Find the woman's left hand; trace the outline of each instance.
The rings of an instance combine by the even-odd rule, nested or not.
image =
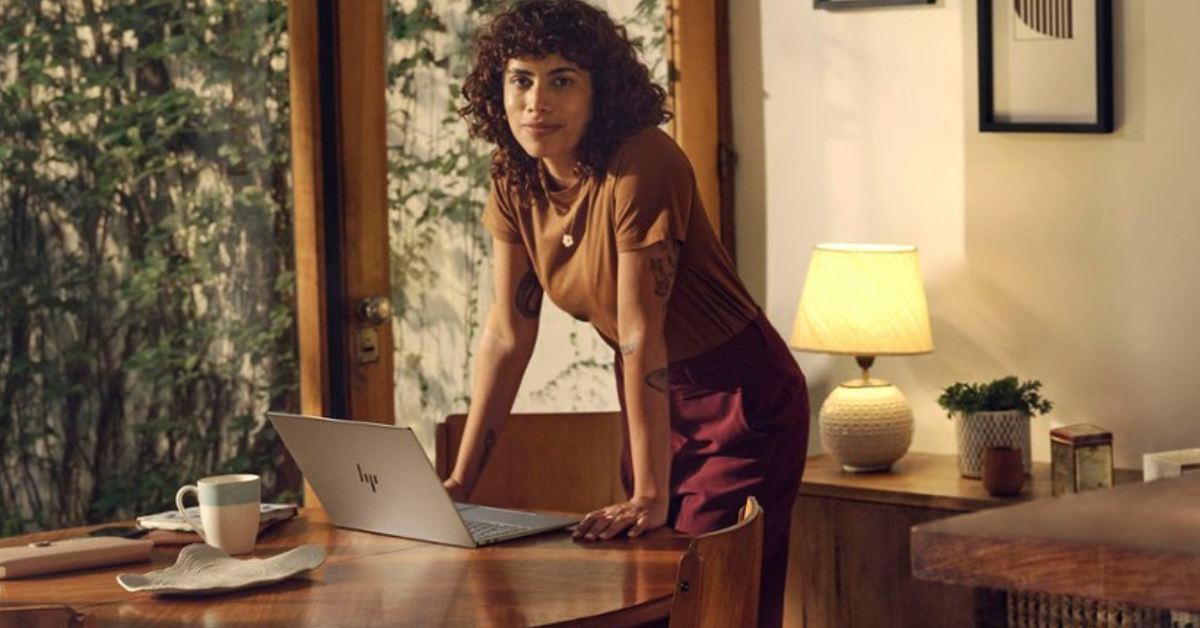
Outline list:
[[[623,532],[630,538],[635,538],[648,531],[664,526],[667,520],[668,508],[668,501],[636,497],[627,502],[613,505],[587,514],[577,527],[573,538],[590,541],[597,540],[608,540]]]

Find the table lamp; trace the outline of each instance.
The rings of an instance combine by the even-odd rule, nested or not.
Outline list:
[[[818,244],[813,251],[790,340],[792,346],[802,351],[855,356],[863,377],[842,383],[831,393],[818,414],[822,444],[847,472],[885,471],[906,452],[912,440],[913,414],[905,396],[891,383],[869,376],[875,357],[926,354],[933,350],[926,297],[920,278],[916,246],[884,244]]]

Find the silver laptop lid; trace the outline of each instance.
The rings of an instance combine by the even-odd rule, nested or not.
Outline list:
[[[403,427],[269,412],[268,416],[335,525],[343,527],[465,547],[476,546],[459,514],[411,429]]]

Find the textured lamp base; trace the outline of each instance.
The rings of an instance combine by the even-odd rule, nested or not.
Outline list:
[[[911,443],[914,423],[912,411],[904,395],[894,386],[883,380],[872,379],[867,382],[855,380],[844,383],[834,390],[824,403],[819,414],[819,426],[823,446],[847,471],[856,472],[885,471],[896,461],[906,453]]]

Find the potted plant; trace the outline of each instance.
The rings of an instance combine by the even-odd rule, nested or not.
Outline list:
[[[981,476],[983,452],[989,447],[1006,446],[1021,449],[1026,474],[1031,473],[1031,456],[1030,417],[1047,413],[1052,409],[1052,403],[1040,394],[1041,382],[1037,380],[1021,382],[1013,375],[982,384],[957,382],[944,390],[937,402],[955,422],[959,453],[959,470],[964,477],[977,478]]]

